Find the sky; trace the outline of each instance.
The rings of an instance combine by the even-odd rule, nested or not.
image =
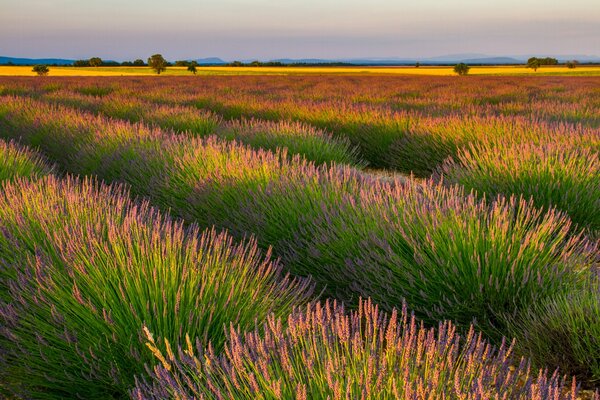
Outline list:
[[[228,59],[325,58],[329,59],[379,57],[420,58],[451,54],[477,53],[489,55],[568,55],[573,54],[600,55],[600,0],[362,0],[125,0],[0,0],[0,56],[38,58],[49,57],[83,59],[95,56],[120,61],[146,57],[159,52],[169,60],[204,58],[214,56]]]

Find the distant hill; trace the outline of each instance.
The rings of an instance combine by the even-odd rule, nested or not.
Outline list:
[[[468,64],[475,64],[473,65],[482,64],[488,65],[509,64],[521,64],[525,62],[525,60],[520,60],[515,58],[509,57],[487,57],[485,58],[465,59],[459,61]]]
[[[496,64],[520,64],[526,61],[510,57],[490,57],[464,58],[461,56],[479,56],[474,54],[468,54],[466,55],[443,56],[431,58],[364,58],[342,59],[275,59],[270,61],[280,62],[286,64],[300,63],[305,64],[345,63],[357,65],[379,65],[383,66],[392,65],[413,65],[418,62],[424,65],[442,65],[453,64],[463,62],[469,64],[491,65]]]
[[[464,53],[462,54],[454,54],[444,55],[420,59],[419,61],[429,63],[427,62],[436,63],[458,63],[463,62],[470,59],[486,59],[491,57],[488,55],[476,53]]]
[[[202,58],[194,60],[199,64],[202,65],[222,65],[227,63],[227,62],[217,57],[210,57],[206,58]]]
[[[0,64],[7,64],[11,63],[15,65],[34,65],[38,64],[57,65],[72,65],[74,62],[74,60],[63,59],[53,58],[33,59],[29,58],[16,58],[12,57],[0,56]]]

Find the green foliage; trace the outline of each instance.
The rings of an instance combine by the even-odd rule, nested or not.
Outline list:
[[[541,58],[535,57],[531,57],[527,60],[527,64],[537,64],[538,66],[547,65],[558,65],[558,60],[555,58],[549,57]]]
[[[540,61],[536,58],[530,58],[527,63],[527,68],[530,68],[534,70],[535,71],[542,65]]]
[[[44,76],[48,75],[49,71],[49,68],[45,65],[36,65],[32,68],[32,72],[38,73],[36,74],[39,76]]]
[[[470,68],[467,64],[463,63],[459,63],[454,66],[454,72],[457,74],[462,76],[467,75],[470,69]]]
[[[92,67],[98,67],[102,65],[103,63],[102,59],[98,57],[93,57],[89,59],[89,65]]]
[[[190,65],[187,65],[187,70],[195,75],[196,75],[197,71],[197,69],[198,63],[195,61],[192,62],[188,64]]]
[[[577,60],[571,60],[569,61],[568,61],[564,64],[570,69],[575,69],[576,67],[579,63]]]
[[[148,58],[148,66],[154,70],[157,74],[159,74],[167,69],[168,64],[161,54],[155,54]]]
[[[597,278],[579,290],[575,290],[556,297],[549,298],[542,302],[534,305],[526,312],[511,321],[510,331],[513,336],[517,338],[517,345],[520,351],[530,357],[538,365],[552,368],[559,367],[563,373],[577,376],[578,381],[591,388],[600,386],[600,282]]]

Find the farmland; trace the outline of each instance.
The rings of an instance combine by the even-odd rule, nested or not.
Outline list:
[[[429,76],[450,76],[455,75],[453,67],[445,66],[422,66],[418,67],[410,66],[382,66],[378,67],[366,66],[332,66],[317,67],[311,66],[259,67],[199,66],[196,71],[200,75],[343,75],[406,75]],[[511,75],[574,76],[595,76],[600,75],[600,66],[594,65],[584,65],[571,70],[565,66],[547,66],[536,71],[525,66],[472,66],[468,74],[474,75],[499,76]],[[49,76],[146,76],[156,74],[150,67],[125,67],[121,66],[89,67],[55,66],[50,68]],[[35,76],[31,66],[0,66],[0,76]],[[174,76],[189,76],[190,74],[186,67],[170,67],[161,75]]]
[[[486,76],[451,77],[440,68],[410,68],[425,76],[406,76],[401,68],[302,73],[306,69],[276,69],[199,69],[199,76],[159,77],[133,76],[66,76],[75,68],[52,68],[49,77],[0,77],[0,394],[17,398],[130,398],[341,399],[346,398],[573,399],[600,389],[600,80],[592,70],[587,76],[531,75],[534,71],[481,69]],[[76,70],[93,75],[93,67]],[[107,75],[122,73],[103,68]]]

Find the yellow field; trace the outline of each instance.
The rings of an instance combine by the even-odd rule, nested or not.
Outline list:
[[[455,75],[452,67],[313,67],[198,67],[198,75],[252,75],[321,74],[381,74],[404,75],[430,75],[443,76]],[[484,66],[470,68],[469,75],[600,75],[600,66],[582,66],[575,69],[569,69],[563,66],[543,67],[536,72],[523,66]],[[51,76],[129,76],[156,75],[149,67],[49,67]],[[31,66],[0,66],[0,76],[35,76]],[[185,67],[170,67],[161,75],[191,75]]]
[[[99,68],[95,70],[86,70],[85,68],[63,67],[53,67],[49,66],[50,71],[49,76],[111,76],[130,75],[109,69]],[[32,66],[0,66],[0,76],[36,76],[36,73],[32,72]]]

